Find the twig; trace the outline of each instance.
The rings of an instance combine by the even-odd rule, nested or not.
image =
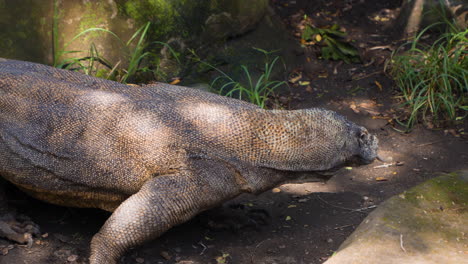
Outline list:
[[[364,79],[377,74],[383,73],[383,71],[378,71],[362,76],[360,76],[352,77],[352,80],[359,80]]]
[[[202,253],[201,251],[200,255],[203,255],[207,248],[203,243],[204,242],[200,241],[197,243],[203,247]]]
[[[403,251],[406,252],[406,250],[403,245],[403,236],[404,235],[400,234],[400,246]]]
[[[250,256],[251,260],[251,263],[255,263],[254,260],[254,253],[255,255],[257,248],[266,240],[264,240],[262,241],[256,245]]]
[[[387,168],[393,166],[403,166],[404,164],[404,162],[395,162],[391,163],[385,163],[382,165],[375,166],[373,167],[374,169],[383,168]]]
[[[370,58],[372,59],[367,63],[362,66],[367,67],[369,66],[375,62],[375,59],[374,58]]]
[[[345,225],[337,227],[334,228],[334,230],[342,229],[346,227],[351,227],[355,225],[352,224],[348,224],[350,225]]]
[[[394,48],[390,45],[384,45],[382,46],[375,46],[368,49],[371,50],[376,50],[383,49],[387,49],[391,51],[393,51]]]
[[[443,139],[439,140],[427,143],[419,144],[418,147],[421,147],[430,145],[442,142],[448,140],[446,139]]]
[[[333,207],[339,208],[340,209],[347,210],[351,211],[365,213],[361,211],[371,209],[377,207],[376,205],[370,205],[372,206],[356,209],[343,207],[331,204],[326,201],[319,196],[317,195],[318,198],[323,202]]]

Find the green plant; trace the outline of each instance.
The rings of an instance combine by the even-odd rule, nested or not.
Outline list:
[[[321,58],[329,60],[342,60],[347,63],[355,62],[359,62],[360,58],[357,50],[350,44],[345,41],[344,38],[347,34],[344,32],[339,30],[339,26],[336,24],[328,28],[318,28],[307,25],[304,30],[301,37],[301,43],[317,44],[321,44]]]
[[[265,63],[262,72],[256,81],[253,79],[252,75],[247,66],[243,65],[240,66],[242,72],[246,79],[247,85],[235,79],[227,74],[223,71],[209,63],[202,61],[198,59],[199,62],[220,73],[221,75],[217,77],[211,82],[210,87],[215,90],[218,90],[219,94],[231,97],[236,97],[241,100],[244,99],[261,107],[266,108],[266,102],[276,89],[282,85],[286,84],[286,81],[271,80],[272,71],[280,57],[275,55],[273,59],[269,58],[274,51],[269,52],[258,48],[253,48],[262,53],[265,57]],[[219,89],[215,89],[218,85]],[[218,83],[222,83],[219,86]]]
[[[446,21],[431,25],[418,33],[413,41],[409,43],[409,48],[405,53],[400,53],[405,44],[392,54],[389,70],[390,75],[394,78],[401,92],[401,96],[404,101],[403,106],[409,107],[410,111],[409,116],[403,121],[399,121],[409,130],[420,120],[437,124],[441,121],[450,120],[459,120],[466,117],[468,108],[468,29],[461,30],[449,25],[449,32],[441,35],[432,45],[426,45],[421,42],[421,37],[431,28],[447,22]]]
[[[99,53],[94,43],[91,43],[87,56],[79,57],[73,57],[65,59],[59,63],[55,61],[54,66],[58,68],[62,68],[74,70],[80,70],[89,75],[98,75],[107,79],[113,78],[117,81],[124,83],[135,80],[136,75],[140,72],[152,71],[158,75],[158,69],[151,69],[147,66],[142,66],[143,59],[150,57],[158,57],[155,53],[147,50],[150,44],[156,44],[167,47],[179,64],[178,56],[174,51],[167,43],[156,41],[147,44],[147,33],[151,23],[149,22],[137,30],[127,42],[125,42],[113,32],[102,28],[91,28],[83,31],[78,34],[64,46],[64,50],[57,53],[56,57],[59,58],[65,55],[76,53],[81,53],[84,51],[69,51],[65,50],[71,43],[88,33],[94,32],[110,34],[119,44],[123,49],[126,59],[125,64],[120,61],[113,65],[101,55]],[[98,69],[98,62],[109,70],[106,76],[103,71]],[[122,68],[123,64],[126,68]]]

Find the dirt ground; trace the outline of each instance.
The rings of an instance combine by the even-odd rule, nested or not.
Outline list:
[[[235,209],[241,216],[243,211],[268,212],[267,224],[260,221],[255,225],[217,230],[210,226],[211,214],[205,213],[182,225],[172,229],[157,239],[126,254],[121,263],[178,263],[182,264],[199,263],[248,263],[283,264],[324,263],[368,214],[384,200],[434,176],[439,172],[448,172],[468,168],[468,141],[466,135],[460,134],[460,128],[468,129],[466,124],[440,129],[429,129],[418,125],[411,133],[405,134],[396,131],[389,121],[396,107],[394,84],[383,72],[385,61],[398,44],[395,31],[389,26],[400,1],[290,1],[277,0],[271,2],[277,15],[281,17],[290,33],[294,37],[298,19],[306,14],[319,25],[336,23],[345,28],[350,38],[361,53],[363,64],[353,64],[316,60],[311,49],[306,48],[294,55],[304,62],[294,70],[302,75],[302,80],[311,82],[311,86],[290,85],[294,100],[289,104],[292,109],[320,106],[340,112],[351,120],[367,127],[378,136],[382,155],[390,158],[402,166],[376,167],[384,163],[376,162],[367,166],[342,169],[326,182],[315,182],[300,184],[287,184],[256,197],[247,195],[238,198],[229,204],[243,204],[245,209]],[[0,239],[0,264],[31,263],[87,263],[90,240],[110,215],[100,210],[65,208],[43,203],[26,196],[11,186],[7,193],[11,203],[18,211],[27,215],[40,226],[43,236],[36,240],[32,247],[13,245],[8,241]],[[376,15],[388,17],[390,21],[372,21]]]

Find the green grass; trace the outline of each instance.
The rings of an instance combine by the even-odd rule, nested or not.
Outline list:
[[[262,108],[266,108],[266,102],[273,94],[275,90],[286,83],[286,81],[272,80],[272,72],[280,57],[278,56],[270,57],[273,52],[271,52],[257,48],[253,48],[262,53],[265,57],[265,62],[258,78],[253,78],[251,71],[244,65],[240,65],[241,72],[246,81],[244,82],[237,80],[212,64],[199,60],[197,61],[221,74],[213,80],[210,85],[210,88],[217,91],[222,95],[248,101],[261,107]]]
[[[148,66],[143,66],[142,60],[159,57],[153,52],[148,51],[148,47],[151,43],[167,47],[179,64],[178,56],[174,51],[167,43],[156,41],[149,43],[147,41],[147,33],[152,23],[149,22],[136,31],[128,41],[124,42],[121,38],[111,31],[101,28],[90,28],[83,31],[76,35],[72,40],[65,44],[64,50],[57,52],[54,67],[81,71],[86,74],[108,79],[115,80],[124,83],[136,81],[138,73],[152,71],[156,76],[159,75],[158,68],[151,68]],[[69,54],[81,54],[85,51],[74,51],[66,50],[69,45],[83,36],[92,32],[104,34],[109,34],[122,48],[124,55],[125,61],[119,61],[113,65],[105,58],[99,52],[94,43],[91,43],[86,56],[70,57]],[[59,62],[58,59],[65,56],[69,57]],[[107,70],[102,69],[98,66],[104,66]]]
[[[443,122],[461,120],[467,116],[468,102],[468,29],[460,30],[449,24],[450,32],[441,35],[432,45],[422,44],[421,37],[434,26],[439,26],[448,22],[441,22],[426,28],[419,33],[412,42],[408,43],[393,53],[391,58],[389,72],[394,79],[401,92],[402,106],[407,107],[409,114],[405,119],[399,121],[409,130],[419,121],[436,125],[445,124]],[[409,46],[409,50],[402,52],[403,47]]]

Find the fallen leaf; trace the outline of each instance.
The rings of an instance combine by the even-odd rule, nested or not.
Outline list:
[[[273,194],[274,193],[278,193],[281,192],[281,189],[277,188],[276,188],[272,189]]]
[[[290,221],[292,219],[291,216],[286,216],[285,220],[288,221]]]
[[[375,83],[381,92],[382,90],[383,92],[383,88],[381,84],[377,81],[375,81]]]
[[[289,82],[294,84],[295,83],[299,81],[302,77],[302,73],[300,72],[292,72],[289,77],[288,80]]]
[[[293,208],[297,207],[297,205],[289,205],[288,208]]]
[[[0,247],[0,255],[6,255],[8,254],[10,250],[14,248],[14,245],[9,245],[5,247]]]
[[[349,107],[356,113],[357,113],[361,112],[357,109],[357,106],[353,103],[351,103]]]
[[[178,78],[175,79],[168,84],[175,85],[181,82],[182,81]]]
[[[388,179],[384,177],[376,177],[375,180],[378,181],[387,181]]]
[[[318,76],[320,78],[328,78],[328,72],[324,71],[322,72],[320,72]]]
[[[317,34],[315,38],[317,42],[320,42],[322,39],[321,35],[319,34]]]
[[[223,255],[215,258],[215,260],[216,260],[218,264],[222,264],[226,263],[227,260],[225,259],[230,256],[228,253],[223,253]]]
[[[309,86],[311,85],[307,86],[305,90],[307,91],[305,92],[312,93],[313,91],[313,90],[311,86]]]
[[[310,84],[310,82],[308,81],[299,81],[299,85],[304,86],[306,86]]]

